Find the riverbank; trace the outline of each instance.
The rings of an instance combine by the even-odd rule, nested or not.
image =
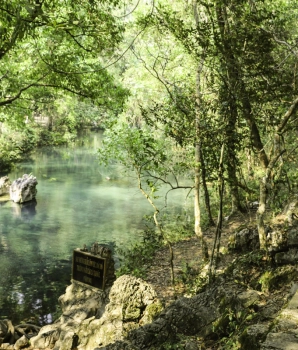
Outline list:
[[[131,349],[185,349],[189,350],[200,349],[212,350],[225,349],[260,349],[264,350],[271,349],[272,341],[277,340],[276,349],[285,349],[282,344],[283,340],[290,346],[298,346],[298,340],[295,334],[298,316],[294,307],[297,302],[298,271],[294,264],[277,264],[256,249],[252,251],[238,251],[222,248],[214,279],[210,285],[206,279],[207,265],[202,261],[200,246],[196,236],[173,243],[175,279],[175,290],[171,284],[168,254],[166,247],[157,250],[150,265],[144,267],[147,276],[142,280],[127,276],[123,276],[118,279],[113,290],[108,290],[104,298],[105,310],[103,314],[103,302],[93,304],[92,308],[82,307],[85,292],[77,291],[76,286],[69,286],[65,295],[61,297],[63,314],[60,318],[60,328],[67,330],[67,334],[59,331],[60,346],[48,347],[62,350],[70,344],[70,335],[76,332],[83,345],[79,343],[78,349],[94,349],[99,338],[102,343],[96,349],[116,350]],[[254,228],[254,224],[251,220],[253,213],[249,215],[235,215],[224,222],[222,236],[222,247],[228,247],[234,234]],[[151,304],[153,300],[159,301],[164,311],[156,313],[149,323],[144,310]],[[147,299],[136,295],[143,290],[150,290],[149,304],[135,309],[143,311],[134,311],[133,301]],[[97,334],[98,322],[109,329],[109,336]],[[211,250],[214,234],[214,227],[205,232]],[[129,298],[133,303],[128,309],[124,285],[128,286]],[[82,309],[93,310],[94,317],[90,314],[82,315]],[[117,308],[120,313],[116,316],[108,313]],[[36,347],[36,343],[27,349],[43,349],[47,347]],[[91,293],[85,301],[97,298]],[[46,326],[42,332],[50,332],[50,328]],[[117,319],[117,333],[113,328]],[[127,311],[123,313],[124,304]],[[69,319],[76,320],[74,324]],[[56,331],[58,324],[54,325]],[[79,294],[80,300],[76,299]]]

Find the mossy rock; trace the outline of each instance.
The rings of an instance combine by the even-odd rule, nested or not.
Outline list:
[[[142,318],[140,322],[141,326],[142,325],[153,322],[159,315],[163,309],[163,307],[160,301],[157,301],[147,306],[145,310]]]
[[[124,305],[123,310],[123,320],[126,321],[136,321],[140,318],[141,314],[140,306],[137,302],[136,304],[131,303],[127,305]]]
[[[259,280],[260,285],[261,283],[261,288],[263,292],[270,292],[278,288],[282,285],[290,283],[292,280],[296,278],[298,274],[297,269],[293,266],[282,266],[284,267],[280,267],[275,270],[270,270],[263,273]]]
[[[246,328],[239,338],[239,342],[241,345],[241,349],[244,350],[259,350],[260,348],[260,343],[264,341],[269,331],[269,325],[265,324],[255,324],[257,325],[252,325]]]

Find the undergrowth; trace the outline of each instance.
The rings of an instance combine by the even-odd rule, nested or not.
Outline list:
[[[168,241],[172,244],[193,235],[193,230],[192,226],[179,223],[180,217],[178,216],[174,218],[169,216],[164,216],[163,220],[164,222],[162,226],[163,234],[157,233],[152,217],[145,215],[144,220],[146,228],[143,232],[143,236],[142,241],[135,243],[128,249],[123,249],[117,246],[116,251],[120,262],[120,266],[115,275],[118,277],[125,274],[130,274],[136,277],[145,278],[148,269],[155,256],[156,251],[162,248],[166,245],[166,241]]]

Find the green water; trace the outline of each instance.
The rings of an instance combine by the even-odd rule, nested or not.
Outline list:
[[[96,242],[113,246],[127,246],[132,242],[140,239],[144,224],[142,220],[143,214],[152,215],[152,209],[146,200],[139,192],[134,178],[118,165],[111,166],[106,168],[97,164],[96,151],[100,146],[101,134],[91,134],[81,146],[49,148],[36,151],[30,158],[19,165],[14,172],[8,174],[11,181],[27,173],[32,173],[38,179],[36,202],[29,202],[22,205],[14,203],[7,198],[0,197],[0,318],[10,318],[14,324],[24,320],[42,324],[52,322],[59,313],[57,306],[57,300],[71,280],[71,258],[73,249]],[[183,207],[184,192],[173,200],[175,209]]]

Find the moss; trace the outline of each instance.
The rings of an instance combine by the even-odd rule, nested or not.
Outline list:
[[[138,305],[130,304],[123,306],[123,320],[126,321],[136,321],[140,318],[141,314],[141,311]]]
[[[147,318],[149,322],[151,322],[160,314],[163,309],[162,303],[158,301],[158,302],[153,303],[147,306],[146,310],[145,311],[146,318]]]
[[[287,266],[278,268],[274,271],[275,270],[270,270],[263,273],[259,280],[260,285],[261,283],[261,288],[263,292],[270,292],[275,289],[284,284],[290,283],[297,275],[297,271],[295,267],[293,266]]]

